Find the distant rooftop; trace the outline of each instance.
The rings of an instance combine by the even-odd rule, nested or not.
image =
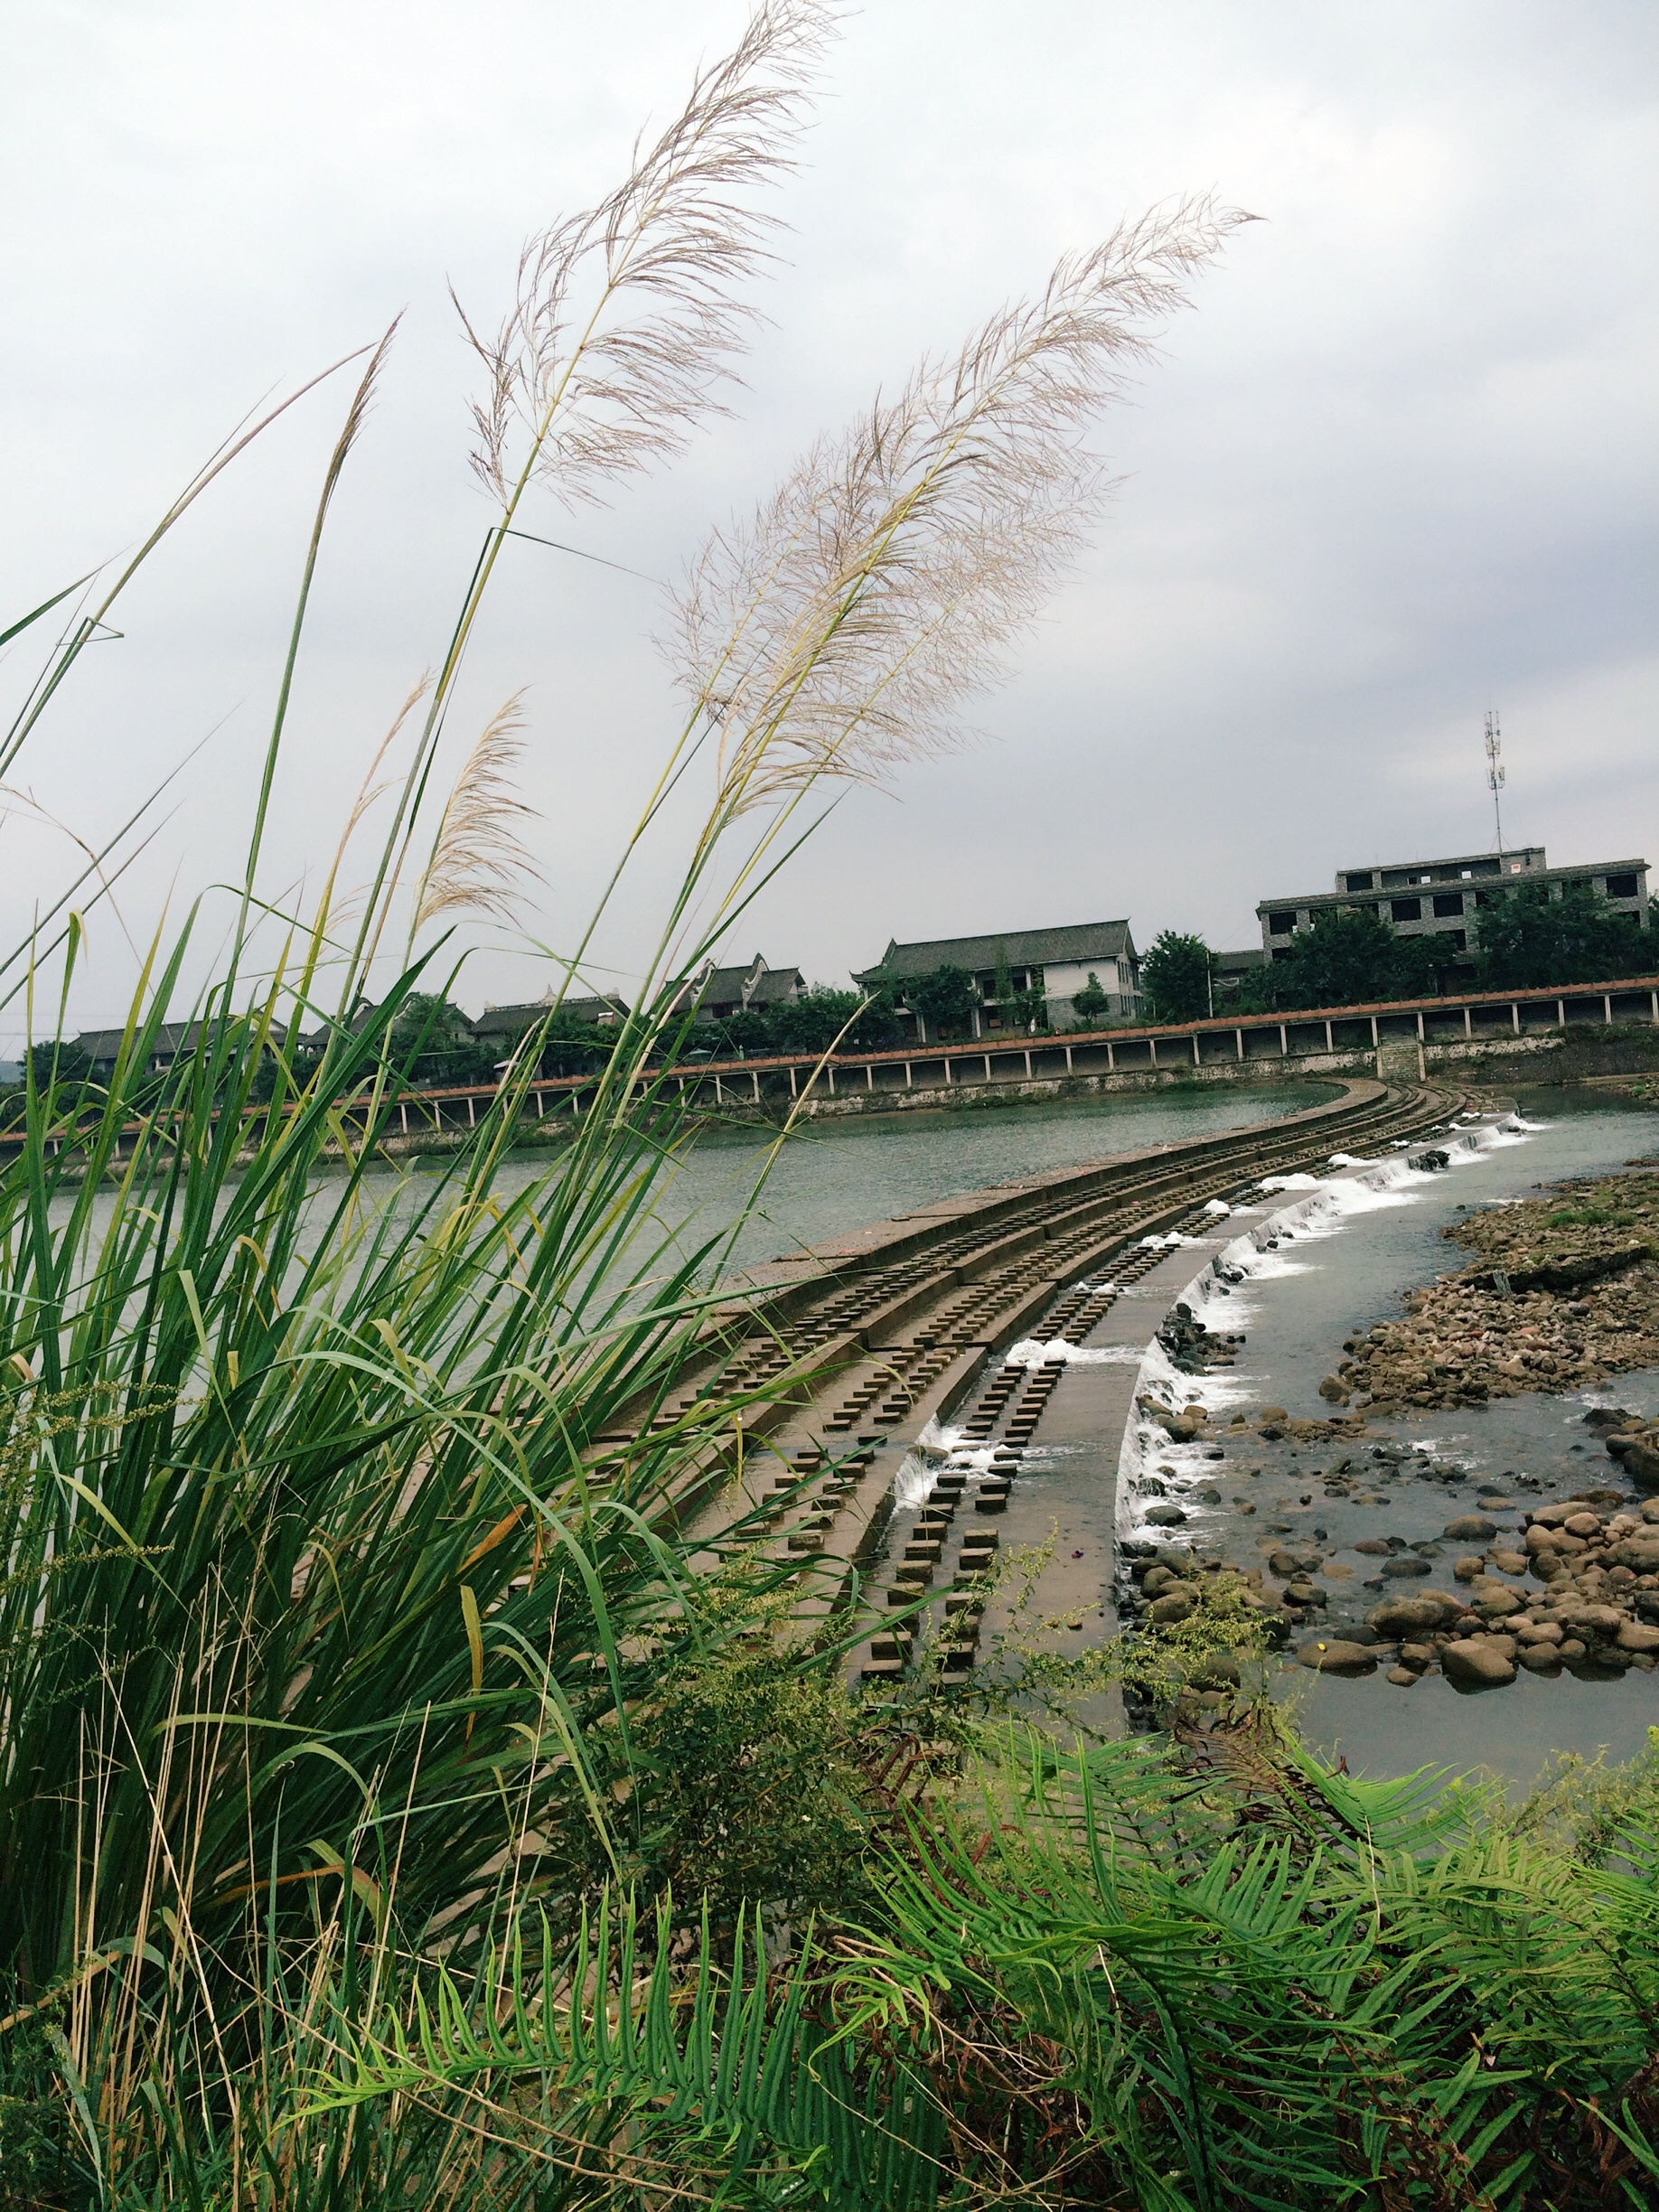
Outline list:
[[[994,970],[1005,962],[1012,969],[1134,957],[1128,919],[1112,921],[905,943],[891,941],[879,963],[853,978],[861,984],[877,981],[884,976],[923,976],[943,965],[954,966],[969,971]]]

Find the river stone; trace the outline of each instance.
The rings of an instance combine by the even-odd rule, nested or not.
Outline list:
[[[1624,1470],[1640,1488],[1649,1492],[1659,1491],[1659,1439],[1648,1435],[1633,1440],[1622,1457]]]
[[[1144,1516],[1145,1521],[1152,1526],[1171,1527],[1183,1524],[1188,1516],[1179,1506],[1167,1504],[1154,1505],[1148,1509]]]
[[[1393,1579],[1407,1579],[1428,1575],[1433,1571],[1430,1561],[1409,1554],[1390,1558],[1382,1567],[1382,1577]]]
[[[1519,1593],[1502,1583],[1478,1577],[1472,1586],[1472,1606],[1486,1617],[1502,1617],[1524,1609],[1525,1600]]]
[[[1195,1594],[1186,1588],[1170,1589],[1155,1600],[1148,1609],[1148,1618],[1155,1624],[1168,1625],[1186,1620],[1195,1610]]]
[[[1436,1594],[1427,1593],[1417,1597],[1401,1597],[1386,1599],[1368,1614],[1368,1624],[1382,1636],[1410,1636],[1439,1628],[1449,1611],[1461,1610],[1453,1600],[1443,1605]]]
[[[1323,1555],[1317,1550],[1305,1547],[1294,1549],[1279,1545],[1269,1555],[1268,1564],[1270,1571],[1280,1578],[1289,1578],[1313,1572],[1323,1563]]]
[[[1524,1574],[1531,1562],[1526,1554],[1505,1549],[1494,1551],[1492,1564],[1502,1573],[1514,1575]]]
[[[1454,1560],[1452,1571],[1456,1579],[1465,1583],[1472,1582],[1483,1572],[1486,1563],[1484,1558],[1478,1555],[1468,1555]]]
[[[1351,1548],[1357,1552],[1370,1556],[1387,1557],[1391,1555],[1392,1548],[1386,1540],[1379,1538],[1367,1538],[1358,1542]]]
[[[1155,1564],[1147,1570],[1142,1582],[1143,1592],[1148,1599],[1155,1598],[1181,1579],[1169,1567]]]
[[[1561,1668],[1561,1648],[1552,1643],[1523,1645],[1517,1653],[1517,1659],[1521,1665],[1536,1673],[1558,1674]]]
[[[1516,1665],[1501,1652],[1484,1643],[1463,1639],[1448,1644],[1441,1649],[1440,1663],[1447,1678],[1460,1686],[1476,1689],[1505,1685],[1515,1680]]]
[[[1305,1644],[1297,1655],[1299,1664],[1320,1672],[1352,1674],[1373,1673],[1377,1664],[1374,1650],[1367,1646],[1339,1639]]]
[[[1659,1652],[1659,1628],[1632,1622],[1625,1622],[1617,1632],[1616,1643],[1619,1648],[1628,1653],[1647,1653]]]
[[[1592,1602],[1573,1607],[1568,1617],[1568,1625],[1579,1635],[1587,1631],[1600,1638],[1609,1639],[1616,1636],[1624,1619],[1623,1614],[1612,1606]]]
[[[1447,1538],[1469,1541],[1488,1541],[1498,1533],[1496,1524],[1478,1515],[1460,1515],[1446,1524],[1442,1532]]]

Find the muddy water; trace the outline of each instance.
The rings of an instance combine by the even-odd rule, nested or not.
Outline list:
[[[1397,1539],[1429,1561],[1431,1587],[1448,1585],[1453,1559],[1474,1547],[1442,1536],[1446,1523],[1489,1497],[1508,1501],[1487,1513],[1501,1529],[1517,1529],[1525,1506],[1594,1486],[1624,1490],[1623,1478],[1582,1425],[1586,1411],[1600,1403],[1659,1413],[1659,1371],[1646,1371],[1571,1398],[1532,1396],[1381,1423],[1363,1441],[1313,1443],[1221,1436],[1222,1460],[1132,1423],[1120,1470],[1120,1532],[1149,1534],[1143,1516],[1158,1497],[1179,1498],[1188,1516],[1180,1536],[1248,1566],[1275,1545],[1312,1546],[1325,1557],[1315,1580],[1330,1594],[1324,1619],[1337,1636],[1389,1592],[1411,1592],[1413,1581],[1379,1579],[1380,1560],[1352,1548],[1363,1539]],[[1185,1398],[1202,1395],[1223,1426],[1233,1410],[1274,1403],[1309,1418],[1323,1412],[1317,1386],[1340,1362],[1344,1337],[1400,1312],[1401,1295],[1466,1258],[1440,1232],[1464,1210],[1516,1201],[1562,1177],[1607,1171],[1659,1149],[1659,1113],[1554,1093],[1525,1101],[1514,1123],[1472,1125],[1444,1173],[1414,1174],[1400,1157],[1284,1186],[1218,1227],[1217,1252],[1247,1278],[1233,1286],[1202,1280],[1193,1292],[1208,1326],[1245,1331],[1239,1365],[1193,1388],[1154,1356],[1143,1378]],[[1627,1758],[1659,1722],[1659,1673],[1634,1670],[1609,1682],[1521,1675],[1504,1690],[1463,1693],[1437,1675],[1404,1691],[1378,1674],[1354,1679],[1321,1676],[1290,1664],[1275,1683],[1309,1739],[1365,1772],[1401,1773],[1431,1761],[1462,1768],[1481,1764],[1519,1782],[1531,1779],[1552,1750]]]

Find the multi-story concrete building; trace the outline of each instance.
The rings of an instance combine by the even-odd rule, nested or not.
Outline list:
[[[1022,1012],[1001,998],[1003,984],[1030,1003],[1028,993],[1042,997],[1050,1027],[1068,1027],[1077,1020],[1073,998],[1093,980],[1106,996],[1105,1021],[1134,1020],[1140,1014],[1139,965],[1127,919],[1092,923],[906,943],[891,941],[879,963],[852,978],[863,989],[896,984],[901,1012],[906,1012],[920,1041],[927,1041],[924,1021],[903,1005],[903,982],[949,966],[970,974],[976,993],[971,1032],[976,1036],[1003,1032]]]
[[[1373,913],[1400,936],[1435,934],[1450,938],[1454,951],[1468,951],[1476,942],[1478,913],[1517,883],[1542,883],[1555,898],[1570,886],[1588,886],[1604,897],[1614,911],[1628,914],[1645,928],[1647,923],[1647,864],[1644,858],[1618,859],[1561,868],[1549,868],[1543,847],[1524,847],[1487,854],[1346,869],[1336,874],[1334,891],[1264,899],[1257,906],[1264,953],[1269,960],[1287,957],[1296,931],[1308,928],[1320,914],[1343,910]]]

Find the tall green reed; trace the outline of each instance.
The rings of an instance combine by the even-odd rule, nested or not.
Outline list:
[[[690,1250],[660,1224],[655,1203],[688,1132],[667,1070],[687,1018],[685,981],[811,826],[800,811],[827,780],[869,776],[942,737],[948,700],[982,682],[1083,530],[1101,487],[1081,431],[1239,218],[1186,202],[1125,228],[805,460],[748,528],[715,535],[674,610],[688,707],[603,900],[559,962],[576,986],[622,876],[672,795],[705,779],[706,800],[632,1011],[564,1146],[527,1186],[501,1188],[541,1043],[532,1032],[467,1142],[436,1174],[385,1203],[381,1142],[411,1064],[398,1016],[453,957],[432,923],[498,904],[511,865],[510,708],[492,720],[442,807],[436,778],[470,637],[533,486],[574,500],[673,452],[718,395],[767,229],[752,195],[783,172],[832,14],[811,0],[770,0],[614,193],[528,242],[514,304],[482,356],[475,467],[498,508],[434,678],[416,687],[376,757],[314,903],[304,910],[265,889],[261,869],[322,542],[394,337],[370,348],[323,477],[258,776],[227,957],[192,1002],[185,1049],[160,1051],[202,919],[151,941],[108,1076],[71,1091],[30,1069],[0,1186],[0,1967],[9,2018],[49,2032],[84,2168],[108,2199],[191,2125],[230,2144],[225,2201],[306,2201],[279,2169],[270,2073],[303,2065],[313,1991],[327,1991],[326,2056],[392,1973],[483,1973],[501,1930],[532,1907],[563,1944],[603,1886],[662,1885],[664,1684],[702,1678],[773,1622],[795,1570],[739,1565],[752,1526],[690,1537],[683,1513],[764,1392],[712,1373],[689,1408],[653,1420],[707,1332],[737,1223]],[[276,410],[211,460],[114,583],[76,616],[14,719],[3,760],[44,740],[49,711],[132,576]],[[0,973],[40,1027],[60,1025],[85,950],[80,878]],[[364,851],[381,769],[399,759],[389,822]],[[93,858],[105,884],[130,858],[140,820]],[[831,1662],[804,1648],[788,1663],[801,1679]]]

